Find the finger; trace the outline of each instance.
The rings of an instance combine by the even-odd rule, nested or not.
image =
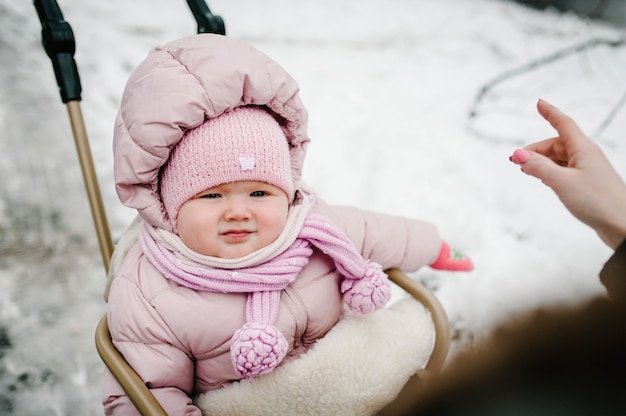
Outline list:
[[[584,133],[572,118],[562,112],[556,107],[544,100],[540,99],[537,104],[538,111],[544,119],[550,123],[552,127],[556,130],[563,141],[580,139],[587,137]]]
[[[521,163],[522,171],[527,174],[535,177],[539,179],[547,185],[553,188],[558,185],[559,181],[563,177],[565,168],[539,153],[532,152],[528,152],[525,162]]]
[[[569,156],[567,149],[560,137],[552,138],[536,142],[525,146],[524,149],[541,154],[560,164],[567,163]]]

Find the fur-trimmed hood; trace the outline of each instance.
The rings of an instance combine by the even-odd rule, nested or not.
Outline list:
[[[308,114],[299,97],[299,87],[293,78],[278,64],[266,55],[245,43],[222,35],[200,34],[180,39],[153,49],[142,63],[132,72],[126,85],[115,124],[113,147],[114,153],[114,174],[116,190],[122,203],[128,207],[135,208],[144,220],[152,225],[171,231],[172,227],[159,196],[159,172],[168,159],[173,148],[181,139],[186,131],[197,127],[207,119],[214,118],[234,108],[246,105],[264,106],[271,111],[279,122],[289,142],[293,180],[297,188],[301,176],[306,147],[309,141],[306,131]]]

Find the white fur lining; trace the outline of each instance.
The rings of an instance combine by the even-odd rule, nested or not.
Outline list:
[[[220,389],[199,395],[195,400],[196,405],[207,415],[321,415],[335,416],[352,415],[373,415],[395,398],[410,376],[426,365],[434,344],[435,330],[430,314],[421,303],[409,297],[371,315],[348,315],[311,349],[300,357],[285,364],[265,376],[241,381]]]

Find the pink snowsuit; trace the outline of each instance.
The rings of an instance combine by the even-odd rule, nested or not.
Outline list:
[[[171,231],[171,226],[158,194],[158,171],[167,161],[171,150],[186,131],[235,107],[252,104],[265,106],[279,117],[286,136],[290,143],[293,176],[298,186],[308,138],[306,134],[307,114],[299,98],[297,84],[281,67],[264,54],[244,43],[224,36],[204,34],[188,37],[154,49],[129,78],[116,122],[114,145],[116,188],[123,204],[138,210],[143,220],[152,225]],[[234,332],[245,323],[246,294],[196,291],[167,279],[150,264],[137,241],[127,252],[113,279],[108,296],[108,321],[114,344],[155,395],[169,415],[201,415],[200,410],[191,403],[193,395],[220,388],[241,378],[234,369],[230,354],[230,342]],[[345,232],[362,256],[387,268],[396,267],[406,271],[414,271],[433,262],[439,254],[442,242],[434,225],[427,222],[369,212],[350,207],[329,206],[318,198],[313,210],[326,216]],[[336,324],[343,313],[343,300],[339,287],[342,279],[330,257],[315,249],[309,261],[293,283],[283,290],[275,326],[283,333],[289,344],[286,362],[303,353]],[[106,414],[130,415],[138,412],[107,370],[103,401]]]

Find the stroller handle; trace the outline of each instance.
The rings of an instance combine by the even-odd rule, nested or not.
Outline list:
[[[75,44],[73,32],[69,24],[64,19],[56,0],[34,0],[35,7],[42,25],[42,42],[45,50],[52,62],[62,101],[67,107],[87,193],[98,238],[103,262],[107,272],[113,249],[113,245],[96,175],[88,139],[80,107],[81,91],[80,79],[74,58]]]
[[[69,23],[64,20],[60,8],[55,0],[34,0],[34,4],[42,26],[42,42],[45,50],[52,62],[57,82],[63,103],[81,99],[81,93],[82,89],[76,63],[74,59],[75,43],[73,32]]]
[[[225,25],[223,19],[219,16],[213,14],[204,0],[187,0],[190,9],[197,23],[197,33],[212,33],[225,35]]]

